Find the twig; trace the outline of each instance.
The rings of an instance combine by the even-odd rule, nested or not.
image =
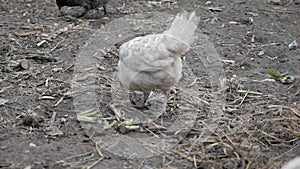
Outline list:
[[[33,53],[29,54],[26,58],[26,59],[41,60],[39,61],[53,62],[57,60],[57,59],[54,58],[46,55],[42,55],[37,53]]]
[[[258,95],[262,95],[262,93],[253,91],[245,90],[239,90],[236,92],[241,93],[245,93]]]
[[[107,81],[107,82],[111,84],[112,82],[113,84],[113,79],[110,77],[108,77],[104,75],[99,75],[98,77],[103,79]]]
[[[45,40],[43,40],[36,44],[37,47],[43,46],[42,45],[48,41]]]
[[[277,160],[283,156],[287,154],[289,154],[289,152],[293,151],[293,150],[299,146],[300,145],[297,145],[293,147],[287,151],[278,156],[272,159]]]
[[[31,31],[29,32],[24,32],[22,33],[14,32],[15,35],[18,36],[22,37],[34,35],[39,34],[42,32],[40,31]]]
[[[98,153],[100,157],[100,158],[91,165],[86,167],[88,168],[86,169],[90,169],[94,167],[101,161],[104,159],[104,156],[100,150],[97,144],[97,141],[95,144],[96,150]]]
[[[60,160],[55,162],[55,164],[61,164],[62,166],[66,166],[70,165],[71,168],[75,168],[73,167],[78,166],[81,164],[85,161],[93,157],[94,155],[94,154],[92,151],[84,154],[81,154],[65,158],[64,160]],[[80,157],[84,157],[82,161],[82,159],[77,159]],[[88,156],[86,155],[90,155],[89,157],[85,157],[83,156]],[[74,157],[74,160],[72,161],[69,160],[73,159]],[[71,161],[69,162],[67,161]]]
[[[197,81],[199,78],[195,78],[192,83],[188,85],[188,87],[192,87]]]
[[[89,152],[82,154],[77,155],[65,158],[63,161],[65,161],[75,158],[83,157],[93,153],[91,150],[90,152]]]
[[[45,82],[45,87],[49,87],[49,80],[52,80],[51,76],[50,78],[47,78]]]
[[[300,137],[300,132],[294,131],[288,128],[283,127],[279,126],[279,128],[280,128],[287,131],[288,132],[292,135],[297,136],[295,137]]]
[[[292,118],[282,117],[280,118],[268,119],[264,119],[263,122],[269,122],[284,121],[300,121],[300,118]]]
[[[110,107],[111,109],[114,113],[117,118],[118,121],[120,121],[124,120],[124,117],[121,113],[115,106],[115,104],[110,104]]]
[[[190,96],[190,97],[192,100],[187,100],[189,99],[183,98],[182,100],[187,102],[187,103],[197,107],[198,106],[200,105],[198,103],[194,103],[193,101],[194,99],[196,102],[200,102],[205,104],[206,105],[210,105],[208,101],[207,103],[207,101],[200,98],[198,98],[194,96]]]
[[[194,165],[195,168],[198,168],[197,163],[197,161],[195,160],[197,160],[195,155],[193,155]]]
[[[247,169],[249,169],[251,165],[252,160],[250,160],[247,165],[246,168]]]
[[[298,110],[294,108],[288,108],[292,113],[299,117],[300,117],[300,114]]]
[[[263,131],[261,131],[263,134],[273,139],[278,141],[282,141],[282,140],[274,136],[267,133]]]
[[[58,47],[60,43],[64,41],[66,39],[64,39],[60,41],[50,50],[49,54],[50,53],[51,53]]]
[[[230,64],[235,65],[235,61],[233,60],[220,60],[223,62],[227,64]]]
[[[282,10],[276,9],[277,10],[269,9],[260,9],[258,10],[270,12],[282,13],[286,13],[293,14],[298,12],[296,11],[288,10],[290,11],[286,10]]]
[[[6,86],[8,87],[4,87],[0,90],[0,94],[4,92],[8,89],[14,87],[12,86]]]
[[[245,95],[242,100],[238,105],[234,105],[234,107],[238,107],[242,105],[246,98],[248,94],[248,93],[249,92],[245,93]]]
[[[238,143],[234,143],[230,137],[226,134],[225,133],[222,137],[224,136],[230,143],[231,145],[236,146],[237,144]]]
[[[57,112],[53,111],[53,112],[50,122],[51,127],[54,123],[57,115]]]
[[[298,110],[294,108],[286,107],[288,106],[276,105],[269,105],[268,108],[284,108],[289,110],[294,114],[299,117],[300,117],[300,114]]]
[[[69,66],[62,71],[65,72],[67,71],[73,67],[74,67],[74,64],[73,64]]]
[[[63,95],[58,101],[57,103],[52,106],[55,107],[59,105],[64,99],[66,95]]]
[[[195,159],[179,151],[175,150],[171,150],[173,153],[179,156],[184,159],[186,159],[191,162],[193,163],[198,162],[196,163],[200,163],[203,161],[196,159]]]

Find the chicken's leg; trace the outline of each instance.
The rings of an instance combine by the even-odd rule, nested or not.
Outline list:
[[[107,9],[105,8],[107,8],[106,5],[106,4],[103,5],[104,15],[107,15]]]
[[[166,111],[168,101],[169,95],[169,90],[165,91],[164,92],[164,100],[162,110],[162,115],[164,116],[168,116],[168,113]]]
[[[143,92],[144,97],[143,100],[136,102],[133,101],[134,98],[136,98],[136,93],[134,92],[130,92],[130,96],[129,96],[131,101],[135,103],[134,107],[141,109],[145,108],[145,103],[146,103],[148,98],[150,94],[150,92]]]

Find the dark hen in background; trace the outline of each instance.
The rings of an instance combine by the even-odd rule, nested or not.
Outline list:
[[[80,6],[84,8],[85,9],[85,13],[82,15],[86,14],[87,11],[98,8],[100,6],[102,6],[104,10],[104,14],[107,14],[106,5],[107,4],[109,0],[56,0],[56,3],[60,11],[62,7],[66,6],[71,7],[76,6]]]

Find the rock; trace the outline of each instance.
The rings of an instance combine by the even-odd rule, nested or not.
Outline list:
[[[288,45],[290,46],[288,46],[290,50],[294,50],[298,49],[298,45],[295,39],[291,44]]]
[[[27,60],[21,60],[13,69],[16,71],[28,70],[29,68],[29,64]]]

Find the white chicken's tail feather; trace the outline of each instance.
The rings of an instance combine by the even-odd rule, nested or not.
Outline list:
[[[182,42],[188,46],[191,44],[194,38],[194,33],[197,27],[197,25],[199,21],[199,17],[196,16],[195,12],[193,12],[190,14],[186,12],[182,12],[184,13],[178,13],[171,25],[169,29],[164,32],[163,34],[173,37]]]

